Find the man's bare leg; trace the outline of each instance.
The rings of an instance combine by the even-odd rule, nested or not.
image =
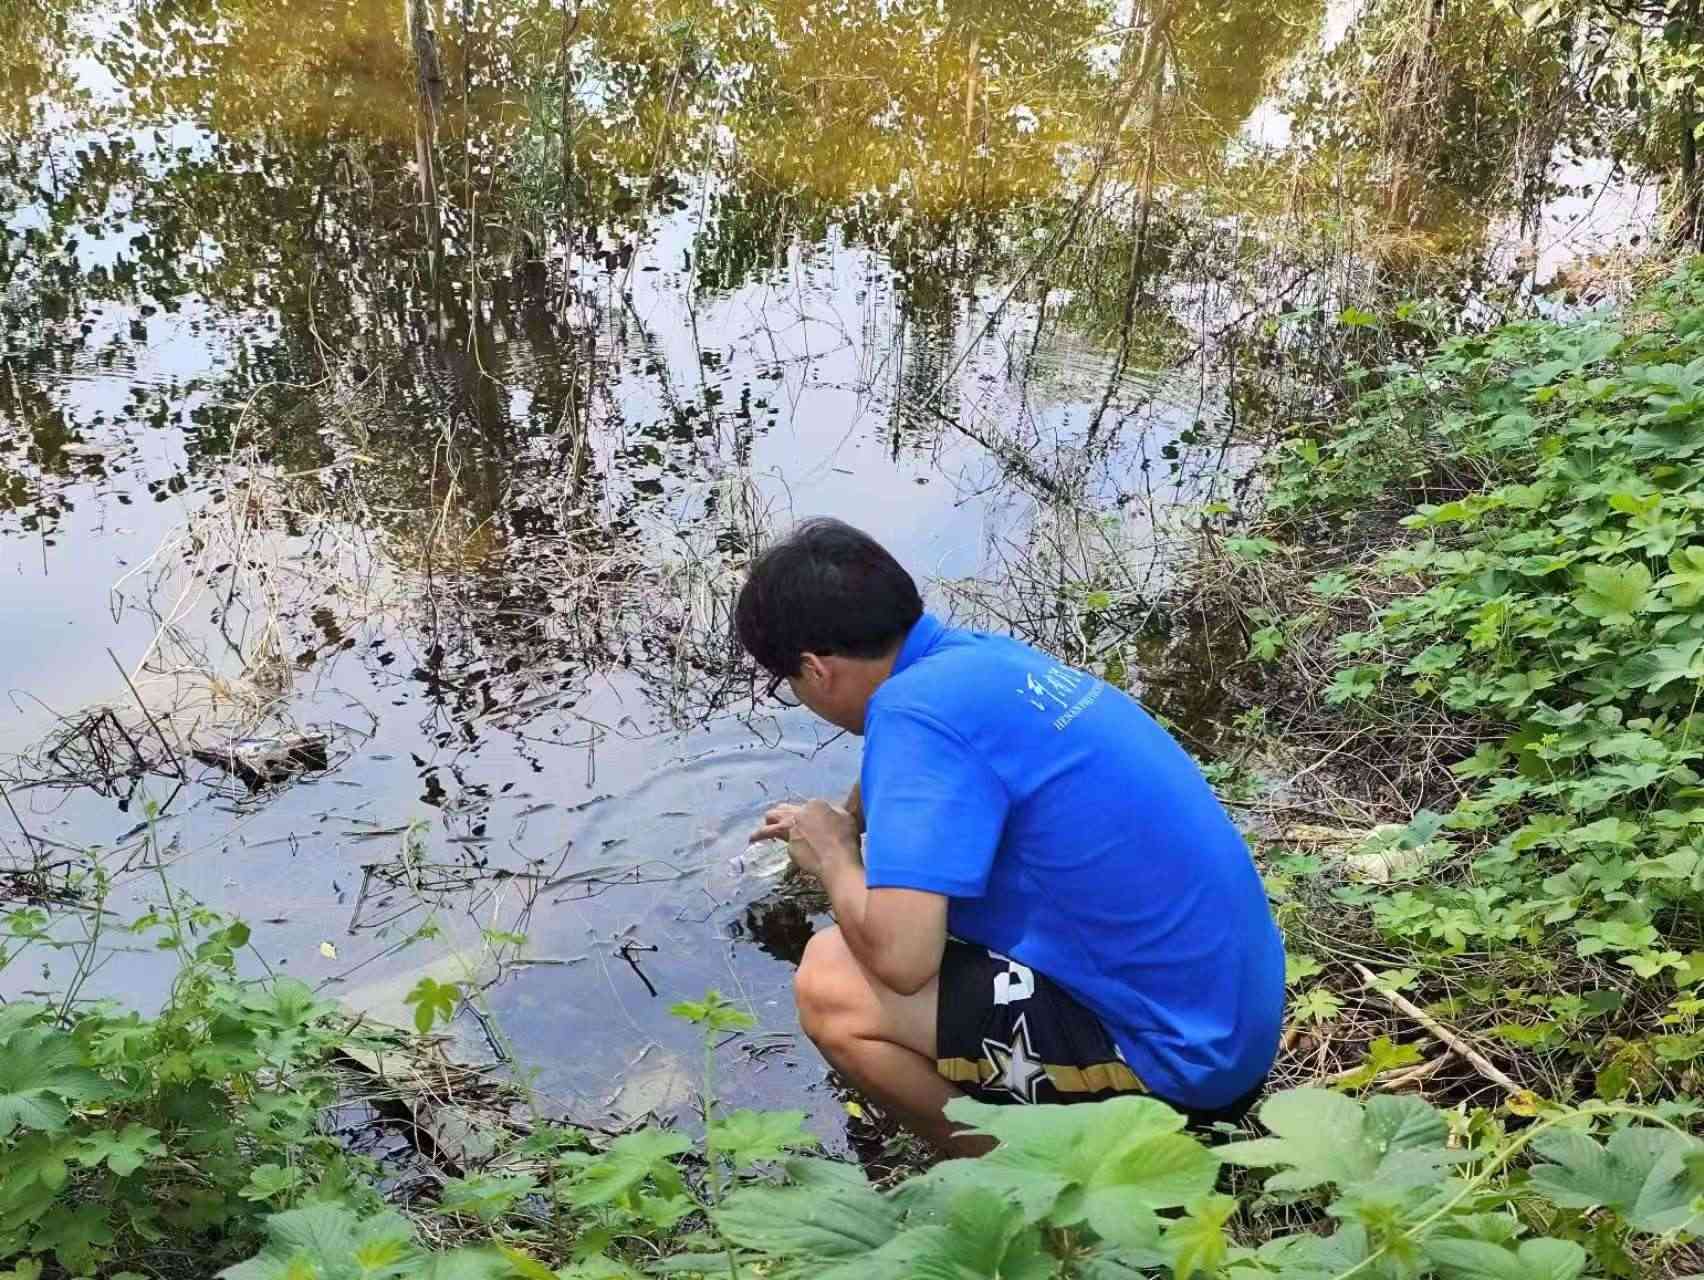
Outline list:
[[[942,1113],[946,1104],[962,1092],[936,1072],[937,980],[910,996],[890,990],[860,966],[836,927],[813,935],[795,978],[795,994],[803,1029],[831,1064],[864,1092],[895,1113],[915,1132],[951,1156],[981,1156],[994,1145],[990,1139],[960,1134]]]

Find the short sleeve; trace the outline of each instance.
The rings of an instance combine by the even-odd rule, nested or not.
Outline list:
[[[865,869],[870,888],[905,888],[960,897],[979,897],[985,890],[1010,803],[1005,787],[991,767],[956,734],[926,715],[912,710],[872,708],[861,774],[862,802],[866,819]]]

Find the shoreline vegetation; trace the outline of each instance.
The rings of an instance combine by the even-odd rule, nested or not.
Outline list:
[[[1704,779],[1704,259],[1692,260],[1618,310],[1443,338],[1422,358],[1350,373],[1360,392],[1330,427],[1286,439],[1264,461],[1262,512],[1251,525],[1206,511],[1184,608],[1218,617],[1238,650],[1221,672],[1237,706],[1211,774],[1235,809],[1261,816],[1257,849],[1286,938],[1292,1005],[1274,1089],[1242,1132],[1193,1134],[1163,1105],[1137,1098],[1078,1108],[959,1108],[957,1117],[1001,1140],[993,1157],[868,1177],[859,1166],[815,1158],[802,1113],[729,1110],[716,1103],[716,1046],[753,1023],[714,992],[673,1010],[704,1032],[700,1134],[652,1125],[617,1134],[588,1131],[543,1115],[524,1084],[466,1083],[492,1116],[489,1141],[416,1177],[340,1138],[326,1117],[397,1101],[395,1064],[410,1036],[365,1025],[290,978],[238,979],[249,930],[163,888],[161,908],[132,923],[109,918],[99,871],[80,890],[82,937],[71,940],[36,906],[4,917],[3,963],[71,962],[75,975],[54,1000],[0,1006],[0,1257],[7,1277],[212,1275],[238,1280],[512,1276],[588,1280],[652,1274],[772,1277],[1412,1277],[1475,1280],[1682,1276],[1704,1270],[1704,1157],[1696,1065],[1704,1040]],[[77,999],[82,983],[115,945],[175,951],[180,975],[158,1015]],[[429,1037],[478,991],[428,977],[408,994],[418,1036]],[[1077,598],[1084,629],[1118,602],[1088,583]]]
[[[0,3],[1,313],[0,518],[33,567],[1,605],[63,596],[11,639],[49,738],[0,770],[9,856],[0,881],[0,1280],[593,1280],[665,1274],[755,1280],[1675,1280],[1704,1273],[1704,341],[1704,258],[1657,270],[1647,253],[1704,247],[1700,3],[1349,4],[582,5],[579,0],[145,4]],[[526,783],[611,736],[646,766],[649,734],[758,714],[725,618],[729,586],[797,493],[800,509],[891,509],[896,527],[963,515],[993,540],[980,580],[941,584],[956,607],[1136,691],[1175,728],[1249,832],[1288,947],[1289,1018],[1269,1095],[1237,1131],[1195,1133],[1153,1100],[955,1113],[1000,1142],[988,1159],[930,1165],[899,1137],[866,1165],[820,1158],[804,1112],[735,1108],[728,1076],[775,1046],[715,990],[673,1007],[703,1068],[654,1076],[685,1123],[592,1127],[554,1110],[480,977],[585,960],[522,955],[546,888],[688,878],[668,862],[567,867],[569,836],[489,859],[537,810]],[[187,849],[214,864],[238,784],[344,763],[359,749],[395,768],[336,780],[389,798],[250,890],[255,927],[196,902]],[[387,861],[362,864],[348,929],[377,959],[451,934],[470,951],[397,980],[395,1029],[270,966],[286,945],[338,962],[322,900],[266,921],[272,886],[328,871],[369,839],[397,840]],[[86,693],[69,626],[107,611],[153,636],[102,706],[59,718],[48,676]],[[299,732],[309,692],[418,722],[380,751]],[[42,826],[44,807],[82,790],[102,801],[97,824]],[[452,1065],[444,1039],[475,1024],[496,1066]],[[584,688],[620,671],[621,711],[573,710]],[[176,977],[158,1002],[130,978],[164,955]],[[299,846],[288,803],[251,848]],[[635,787],[640,812],[604,849],[670,815]],[[200,795],[193,815],[153,807],[161,783]],[[656,997],[626,925],[610,949]],[[860,1134],[893,1135],[875,1106],[848,1100]],[[1618,294],[1614,310],[1509,320]],[[234,785],[226,796],[190,778],[197,760]],[[488,762],[462,778],[443,743]]]

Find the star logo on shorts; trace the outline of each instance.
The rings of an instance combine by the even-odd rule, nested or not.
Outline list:
[[[1020,1015],[1015,1022],[1010,1044],[984,1038],[983,1047],[990,1074],[983,1087],[1002,1088],[1023,1102],[1034,1104],[1039,1085],[1049,1078],[1045,1066],[1036,1058],[1027,1029],[1026,1015]]]

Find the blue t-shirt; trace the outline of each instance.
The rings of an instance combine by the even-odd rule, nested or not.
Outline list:
[[[949,931],[1048,975],[1103,1021],[1128,1063],[1152,1094],[1203,1110],[1229,1104],[1257,1084],[1274,1061],[1282,1018],[1284,967],[1282,944],[1246,845],[1190,757],[1131,697],[1014,640],[945,627],[927,613],[912,630],[868,707],[861,784],[867,823],[867,884],[927,891],[949,897]]]

